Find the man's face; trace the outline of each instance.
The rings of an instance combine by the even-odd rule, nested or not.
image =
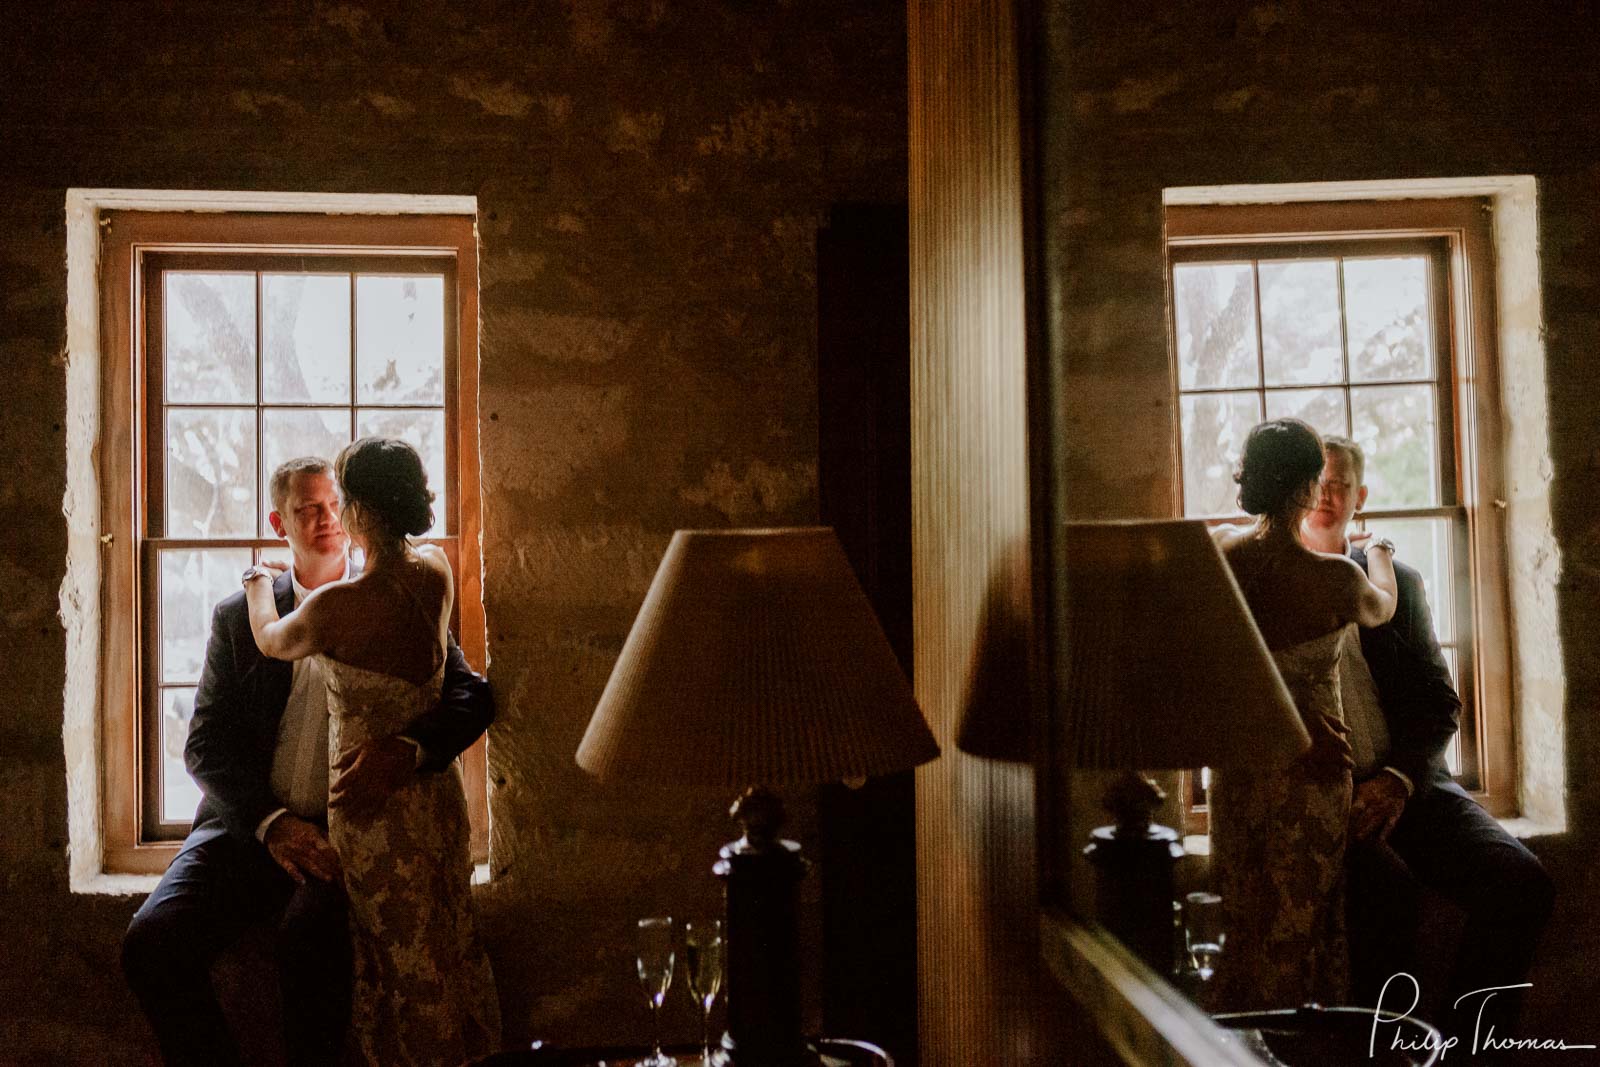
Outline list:
[[[327,560],[344,555],[348,542],[339,518],[341,501],[331,473],[302,473],[291,476],[282,512],[275,510],[268,517],[275,532],[288,541],[297,563]]]
[[[1363,507],[1367,496],[1367,486],[1357,484],[1350,459],[1341,452],[1329,450],[1326,454],[1324,467],[1319,482],[1319,497],[1317,507],[1308,513],[1304,521],[1308,526],[1324,530],[1337,530],[1342,536],[1355,513]]]

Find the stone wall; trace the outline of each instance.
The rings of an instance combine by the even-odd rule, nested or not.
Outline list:
[[[482,289],[481,412],[485,587],[491,670],[501,710],[491,738],[492,882],[481,891],[511,1039],[643,1040],[649,1021],[631,973],[631,919],[650,912],[715,911],[720,896],[707,867],[728,832],[721,795],[697,799],[595,786],[571,757],[672,529],[686,526],[783,525],[816,518],[815,231],[835,202],[905,198],[905,12],[894,3],[635,0],[504,3],[77,3],[8,7],[0,47],[7,83],[0,111],[0,365],[7,370],[0,459],[0,579],[6,587],[0,718],[0,1056],[31,1062],[142,1062],[148,1042],[116,965],[118,939],[139,898],[68,893],[62,715],[66,644],[56,615],[65,562],[65,197],[67,187],[473,194],[479,197]],[[686,998],[671,997],[670,1034],[688,1040],[696,1029]]]
[[[1563,567],[1553,614],[1564,655],[1566,832],[1531,841],[1558,883],[1558,911],[1534,978],[1526,1031],[1596,1041],[1591,1005],[1600,993],[1600,923],[1591,906],[1597,885],[1591,854],[1600,842],[1600,786],[1586,770],[1600,761],[1600,665],[1590,653],[1600,636],[1600,383],[1598,294],[1600,289],[1600,129],[1592,120],[1600,101],[1591,16],[1580,6],[1465,3],[1158,2],[1154,0],[1058,0],[1045,8],[1040,69],[1041,157],[1046,208],[1042,218],[1057,388],[1057,475],[1066,512],[1085,518],[1152,516],[1171,513],[1172,439],[1172,410],[1162,243],[1162,189],[1179,186],[1529,174],[1537,180],[1550,437],[1549,502]]]

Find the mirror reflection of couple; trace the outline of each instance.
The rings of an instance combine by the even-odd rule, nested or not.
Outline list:
[[[1347,438],[1323,439],[1303,421],[1283,419],[1257,425],[1246,440],[1237,478],[1241,508],[1258,518],[1248,527],[1219,527],[1216,538],[1313,741],[1310,751],[1289,766],[1217,770],[1211,785],[1212,878],[1224,901],[1228,945],[1211,1008],[1253,1010],[1320,1004],[1375,1003],[1376,984],[1399,969],[1414,974],[1427,947],[1415,943],[1421,886],[1452,900],[1467,915],[1460,953],[1444,965],[1448,988],[1428,991],[1428,1011],[1445,1012],[1456,996],[1482,987],[1524,981],[1551,906],[1553,889],[1538,860],[1471,799],[1449,776],[1442,755],[1456,729],[1460,704],[1438,645],[1417,571],[1395,562],[1392,542],[1346,531],[1365,494],[1362,450]],[[1489,1013],[1506,1035],[1521,1003],[1516,994],[1505,994]],[[1347,931],[1346,888],[1358,904]],[[1436,1014],[1430,1022],[1459,1025]]]
[[[470,671],[447,629],[455,588],[443,551],[408,540],[432,527],[432,499],[417,451],[395,438],[368,437],[347,446],[333,465],[314,457],[287,462],[271,476],[272,528],[290,544],[292,569],[262,563],[244,572],[243,589],[216,607],[186,747],[185,763],[204,794],[189,838],[131,924],[123,943],[123,966],[169,1064],[228,1064],[241,1058],[212,986],[211,965],[248,927],[272,926],[289,1063],[456,1064],[490,1053],[500,1042],[499,1010],[492,972],[474,922],[467,809],[456,757],[485,730],[494,713],[486,682]],[[346,553],[350,543],[364,552],[364,566],[357,569]]]

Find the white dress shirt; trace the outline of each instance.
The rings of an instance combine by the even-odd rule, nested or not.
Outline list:
[[[1408,796],[1414,792],[1414,784],[1408,776],[1395,767],[1383,764],[1382,760],[1390,754],[1391,739],[1376,683],[1358,640],[1347,640],[1342,652],[1340,664],[1340,690],[1345,719],[1350,728],[1354,781],[1360,782],[1381,771],[1391,774],[1402,783]],[[1348,557],[1350,546],[1346,539],[1345,552]]]
[[[326,820],[329,783],[329,720],[326,684],[320,660],[313,656],[294,660],[290,693],[279,725],[270,778],[273,794],[282,805],[263,819],[256,829],[257,838],[263,840],[272,822],[286,811],[310,821]],[[310,592],[298,582],[291,566],[290,573],[296,608]],[[347,559],[344,571],[336,582],[349,580],[349,563]]]

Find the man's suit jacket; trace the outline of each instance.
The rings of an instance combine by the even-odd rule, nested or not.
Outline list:
[[[1450,678],[1448,667],[1437,640],[1419,571],[1397,560],[1395,564],[1398,592],[1394,619],[1380,627],[1360,629],[1362,650],[1373,675],[1390,736],[1391,750],[1383,762],[1409,776],[1418,792],[1453,781],[1444,762],[1444,750],[1458,729],[1461,701]],[[1364,570],[1368,564],[1364,550],[1353,550],[1350,555]]]
[[[204,792],[186,846],[229,833],[253,842],[260,821],[283,804],[271,792],[270,777],[279,726],[291,690],[293,664],[264,656],[257,647],[250,628],[243,590],[230,594],[215,607],[185,752],[186,768]],[[487,681],[471,671],[453,638],[449,643],[440,703],[414,721],[402,734],[421,744],[425,758],[420,773],[442,771],[487,728],[496,713]],[[286,572],[275,579],[273,591],[280,616],[294,609],[292,581]]]

